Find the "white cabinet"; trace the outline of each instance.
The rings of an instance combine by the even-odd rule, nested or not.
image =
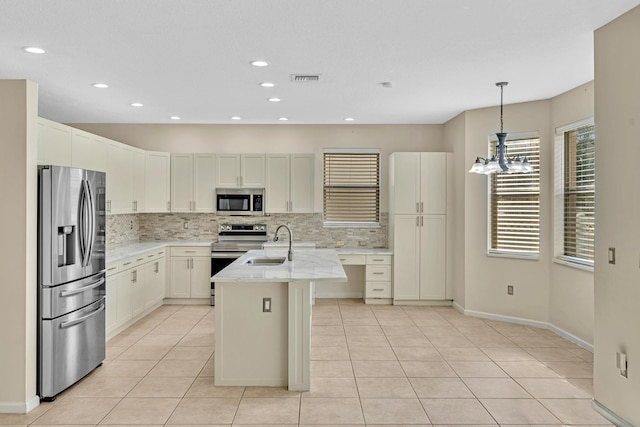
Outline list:
[[[77,129],[73,129],[72,134],[72,166],[74,167],[105,172],[107,171],[107,142],[105,138]]]
[[[267,213],[312,213],[314,209],[314,174],[315,158],[313,154],[267,154],[266,159],[266,194],[265,209]]]
[[[131,174],[132,180],[130,185],[132,186],[132,212],[145,212],[145,182],[146,174],[145,169],[146,167],[145,154],[144,150],[132,149],[132,164],[133,168]]]
[[[215,154],[171,154],[171,212],[215,212]]]
[[[265,154],[218,154],[216,165],[216,186],[220,188],[265,188]]]
[[[211,258],[210,247],[174,247],[170,248],[170,254],[169,279],[166,296],[170,298],[210,298]]]
[[[38,128],[37,161],[38,164],[47,165],[72,166],[72,134],[73,128],[39,117],[37,122]]]
[[[107,213],[114,214],[144,212],[145,161],[144,151],[112,140],[107,140]]]
[[[161,213],[170,211],[170,153],[162,152],[155,152],[147,151],[145,154],[145,212]]]
[[[390,244],[394,251],[393,264],[393,302],[400,302],[404,300],[442,300],[450,298],[447,292],[447,232],[447,166],[449,154],[445,153],[393,153],[390,157]]]
[[[365,285],[365,303],[391,303],[392,293],[392,280],[391,263],[392,255],[366,255],[366,259],[365,276],[366,280]]]

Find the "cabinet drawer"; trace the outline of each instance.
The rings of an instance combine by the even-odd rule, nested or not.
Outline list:
[[[106,276],[108,277],[114,274],[117,274],[121,269],[121,262],[114,262],[112,263],[108,263],[106,266]]]
[[[349,254],[338,254],[340,260],[343,265],[365,265],[366,263],[366,259],[365,255]]]
[[[205,246],[201,247],[170,247],[170,256],[211,256],[211,246]]]
[[[386,265],[391,265],[391,255],[367,255],[366,257],[366,261],[367,265],[377,264]]]
[[[392,298],[391,287],[391,282],[366,282],[366,298]]]
[[[366,268],[366,281],[391,281],[391,267],[382,265],[368,265]]]

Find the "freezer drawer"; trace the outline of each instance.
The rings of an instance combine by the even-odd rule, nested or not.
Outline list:
[[[40,321],[39,384],[39,394],[41,399],[49,399],[55,396],[82,378],[103,362],[105,355],[105,299],[103,298],[88,306],[64,316],[54,319]]]
[[[102,273],[76,281],[53,287],[41,288],[40,311],[40,317],[43,319],[52,319],[77,310],[103,298],[106,294],[105,273]]]

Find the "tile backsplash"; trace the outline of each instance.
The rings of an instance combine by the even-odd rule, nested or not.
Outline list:
[[[107,245],[114,246],[140,240],[198,240],[209,241],[217,239],[218,227],[220,223],[242,223],[267,224],[268,239],[273,241],[273,234],[278,225],[286,224],[291,227],[295,241],[314,241],[318,247],[351,247],[374,248],[388,247],[388,214],[381,212],[380,227],[370,228],[324,228],[321,213],[304,214],[273,214],[268,216],[254,217],[222,216],[211,214],[144,213],[131,215],[112,215],[107,217]],[[286,233],[282,233],[281,238],[286,239]]]

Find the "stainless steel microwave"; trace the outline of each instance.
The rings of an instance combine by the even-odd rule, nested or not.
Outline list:
[[[216,206],[218,215],[256,215],[254,216],[264,215],[264,189],[257,189],[252,188],[248,189],[230,189],[218,188],[216,191]]]

